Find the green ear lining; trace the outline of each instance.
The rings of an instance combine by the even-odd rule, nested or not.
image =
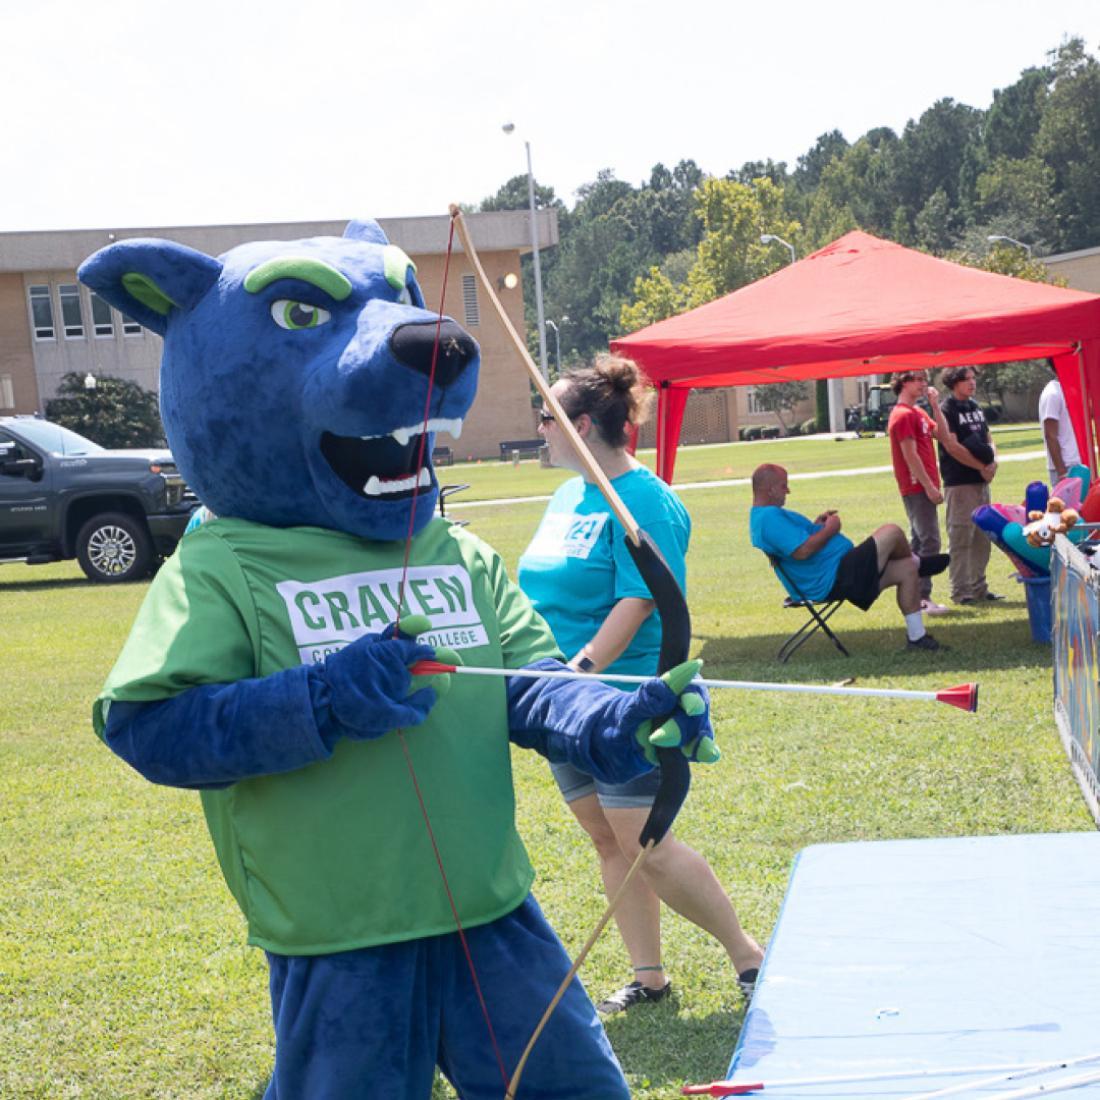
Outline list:
[[[122,286],[133,299],[160,315],[165,316],[178,305],[162,291],[153,280],[143,274],[135,272],[131,272],[123,275],[121,279]]]
[[[416,266],[401,248],[393,244],[385,246],[383,253],[384,272],[387,282],[395,289],[400,291],[406,287],[410,267],[415,274]]]

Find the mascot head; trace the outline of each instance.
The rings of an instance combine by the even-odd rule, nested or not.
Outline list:
[[[216,513],[279,527],[312,525],[381,540],[404,539],[409,528],[409,508],[416,489],[415,531],[431,520],[439,493],[430,459],[436,430],[457,436],[475,395],[479,363],[478,345],[457,323],[426,311],[412,262],[372,221],[350,223],[343,237],[247,243],[215,258],[166,240],[134,239],[116,243],[92,255],[79,269],[79,278],[119,310],[165,338],[161,375],[161,410],[168,441],[182,473],[204,503]],[[433,354],[436,359],[430,406],[425,416]],[[424,459],[417,464],[425,427]]]

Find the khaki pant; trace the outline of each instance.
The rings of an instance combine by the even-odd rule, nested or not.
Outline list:
[[[984,599],[988,592],[986,570],[991,550],[991,540],[971,521],[971,513],[979,506],[990,502],[990,484],[984,482],[945,487],[946,517],[950,557],[949,575],[952,600]]]

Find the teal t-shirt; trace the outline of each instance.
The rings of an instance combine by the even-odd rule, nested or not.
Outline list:
[[[550,627],[567,660],[592,639],[616,603],[626,597],[652,598],[627,549],[624,529],[610,509],[597,486],[577,477],[561,485],[553,495],[532,540],[519,561],[518,583]],[[612,480],[612,484],[638,523],[655,542],[682,588],[686,583],[686,556],[690,535],[690,515],[671,488],[645,467],[638,467]],[[654,674],[658,664],[661,630],[659,617],[655,611],[642,625],[623,654],[607,671],[616,673]]]
[[[239,781],[227,788],[200,792],[222,873],[248,921],[250,942],[280,954],[327,953],[451,932],[455,925],[398,735],[393,731],[371,741],[340,740],[331,757],[294,771]],[[195,686],[236,681],[318,661],[363,634],[376,633],[395,618],[404,551],[403,543],[378,543],[319,528],[278,529],[220,517],[190,532],[158,573],[93,712],[101,736],[110,701],[152,701],[173,696]],[[404,734],[463,926],[485,924],[514,909],[528,894],[534,875],[515,826],[505,680],[456,676],[423,723]],[[488,546],[461,528],[436,519],[411,542],[405,612],[428,615],[432,625],[421,641],[457,649],[470,664],[514,668],[559,653],[546,626]]]
[[[750,538],[753,546],[781,560],[782,567],[807,598],[814,600],[824,599],[833,587],[840,561],[854,544],[839,531],[810,557],[800,560],[790,557],[809,537],[821,529],[821,525],[794,511],[774,506],[753,506],[750,513]]]

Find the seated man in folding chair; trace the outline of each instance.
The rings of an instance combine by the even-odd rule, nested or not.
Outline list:
[[[790,595],[815,601],[844,599],[866,612],[884,589],[895,587],[897,603],[905,619],[908,649],[934,651],[943,648],[924,627],[918,577],[939,574],[949,565],[949,555],[940,554],[919,558],[912,554],[905,533],[895,524],[885,524],[857,546],[840,532],[841,520],[835,510],[826,511],[813,520],[783,507],[789,492],[787,471],[779,465],[763,464],[752,473],[753,505],[750,515],[751,544],[779,562],[781,580],[785,573],[799,590]]]

